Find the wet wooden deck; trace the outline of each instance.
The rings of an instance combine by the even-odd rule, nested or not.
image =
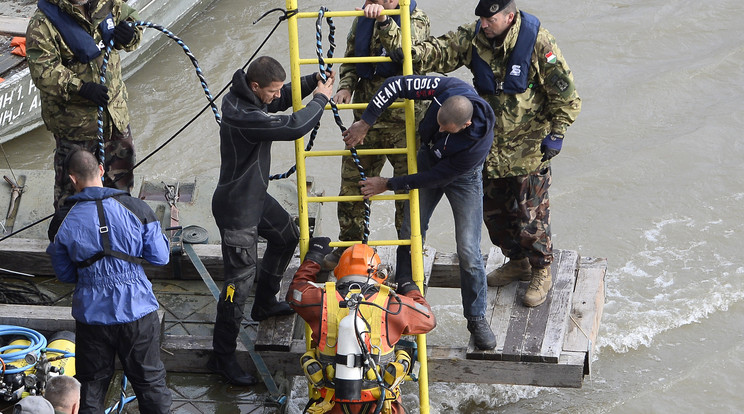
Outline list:
[[[472,345],[428,344],[429,381],[533,385],[551,387],[580,387],[585,376],[591,374],[591,364],[605,298],[604,280],[607,264],[605,259],[585,258],[570,250],[557,250],[553,267],[553,286],[545,303],[535,308],[526,308],[520,301],[528,282],[515,283],[488,291],[489,306],[487,314],[498,339],[498,346],[492,351],[477,351]],[[211,349],[211,325],[214,320],[214,301],[187,256],[177,258],[181,271],[179,280],[174,280],[173,263],[164,267],[147,266],[146,271],[153,281],[165,315],[162,357],[169,372],[206,373],[206,358]],[[300,375],[299,356],[305,352],[304,325],[295,315],[250,325],[257,349],[271,369],[291,375]],[[0,205],[6,205],[13,220],[3,223],[16,229],[46,215],[51,209],[51,172],[33,171],[16,171],[19,180],[25,180],[26,186],[22,198],[13,205],[9,186],[0,192]],[[0,267],[38,275],[53,275],[46,253],[46,224],[23,233],[24,238],[14,237],[0,243]],[[0,324],[16,324],[43,331],[72,329],[69,307],[39,307],[25,306],[21,309],[0,305]],[[456,255],[427,248],[425,254],[427,288],[459,288],[459,269]],[[213,235],[213,218],[198,199],[211,197],[211,181],[197,178],[191,181],[195,190],[179,204],[181,225],[197,224],[204,227]],[[193,246],[213,278],[218,281],[223,279],[220,245],[202,244]],[[486,257],[487,272],[501,265],[505,259],[495,247]],[[384,262],[394,264],[394,247],[386,247],[379,250]],[[163,223],[169,222],[168,209],[158,207],[164,201],[150,200],[156,211],[161,210]],[[238,359],[252,367],[248,351],[239,343]],[[299,263],[296,256],[285,276],[285,290]],[[137,187],[133,193],[142,195],[147,192]],[[436,330],[447,330],[453,328],[440,324]],[[265,246],[259,244],[259,255]]]

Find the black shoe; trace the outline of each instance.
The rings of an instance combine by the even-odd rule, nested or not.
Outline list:
[[[260,303],[257,299],[252,308],[251,313],[251,318],[255,321],[262,321],[275,316],[291,315],[295,312],[286,301],[279,302],[275,299],[270,303]]]
[[[254,385],[259,381],[253,376],[243,371],[238,363],[234,353],[227,356],[218,355],[212,352],[208,361],[207,366],[210,371],[220,374],[227,379],[230,384],[241,386],[249,386]]]
[[[472,334],[474,341],[476,347],[481,350],[489,350],[495,348],[497,341],[495,336],[490,327],[489,323],[484,319],[473,321],[468,321],[467,326],[468,331]]]

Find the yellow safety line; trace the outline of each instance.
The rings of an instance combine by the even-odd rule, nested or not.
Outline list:
[[[311,197],[307,195],[305,161],[307,156],[331,156],[348,155],[350,151],[313,151],[311,155],[304,150],[304,138],[299,138],[295,142],[300,231],[300,252],[303,259],[308,247],[309,235],[308,202],[343,201],[363,201],[362,196]],[[388,240],[368,241],[368,245],[410,245],[413,279],[423,293],[423,251],[419,212],[418,189],[413,189],[406,195],[374,196],[371,200],[391,200],[408,199],[410,207],[411,235],[410,240]],[[406,99],[402,104],[398,102],[394,103],[391,108],[404,106],[406,118],[406,149],[358,150],[358,155],[407,153],[408,175],[417,173],[414,102]],[[302,12],[294,15],[288,19],[291,82],[295,85],[300,85],[300,66],[304,64],[318,64],[318,59],[300,59],[297,18],[318,18],[318,12]],[[401,15],[401,44],[404,55],[403,75],[413,75],[411,51],[410,0],[399,0],[399,9],[382,11],[383,15]],[[419,370],[419,401],[421,414],[429,414],[428,373],[426,335],[417,335]],[[383,62],[390,61],[389,57],[345,57],[341,58],[328,58],[323,61],[330,64],[340,63]],[[323,14],[327,17],[350,17],[363,16],[363,11],[330,11]],[[302,108],[300,88],[292,88],[293,109],[296,111]],[[367,104],[338,105],[338,109],[364,109]],[[298,10],[297,0],[286,0],[286,10]],[[305,324],[306,348],[311,347],[311,329]],[[331,242],[331,246],[351,246],[359,241]]]

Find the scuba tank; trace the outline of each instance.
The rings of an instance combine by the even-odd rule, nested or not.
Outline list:
[[[335,399],[343,401],[359,401],[361,397],[363,373],[363,357],[362,352],[356,332],[363,332],[366,330],[366,326],[362,319],[356,315],[356,308],[349,308],[349,314],[342,319],[338,326],[338,340],[336,348],[335,379]],[[366,343],[366,333],[362,333],[361,336]]]
[[[44,373],[55,372],[61,375],[74,376],[76,372],[75,369],[75,356],[69,356],[65,357],[65,355],[74,354],[75,350],[75,333],[68,331],[59,331],[50,337],[47,347],[46,357],[50,364],[50,368]],[[39,371],[38,365],[36,370]]]

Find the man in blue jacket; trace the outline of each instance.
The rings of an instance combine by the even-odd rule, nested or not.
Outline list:
[[[160,325],[157,313],[159,305],[141,264],[145,261],[155,265],[166,265],[169,259],[169,246],[154,212],[145,202],[122,191],[102,186],[103,167],[92,154],[82,149],[76,149],[67,158],[66,169],[77,193],[69,198],[56,214],[49,229],[50,244],[47,249],[57,277],[62,282],[76,284],[72,301],[72,315],[76,321],[76,377],[81,383],[80,414],[104,412],[105,395],[114,372],[114,358],[118,355],[124,371],[137,397],[140,413],[169,413],[172,395],[166,385],[166,370],[160,358]]]
[[[480,249],[482,214],[482,166],[493,142],[494,113],[489,104],[479,96],[472,86],[456,78],[408,75],[388,78],[373,97],[360,120],[354,123],[344,134],[346,144],[350,147],[362,142],[366,133],[384,110],[398,98],[432,101],[419,126],[421,145],[417,157],[419,173],[390,178],[372,177],[359,183],[365,198],[390,190],[402,190],[419,189],[421,229],[424,236],[435,207],[445,194],[452,208],[455,222],[455,235],[460,268],[461,292],[465,319],[478,349],[491,349],[497,344],[489,322],[485,319],[487,288],[485,270]],[[399,294],[417,288],[412,279],[409,246],[399,246],[397,254],[396,279]],[[406,212],[401,237],[410,237],[410,215]]]

